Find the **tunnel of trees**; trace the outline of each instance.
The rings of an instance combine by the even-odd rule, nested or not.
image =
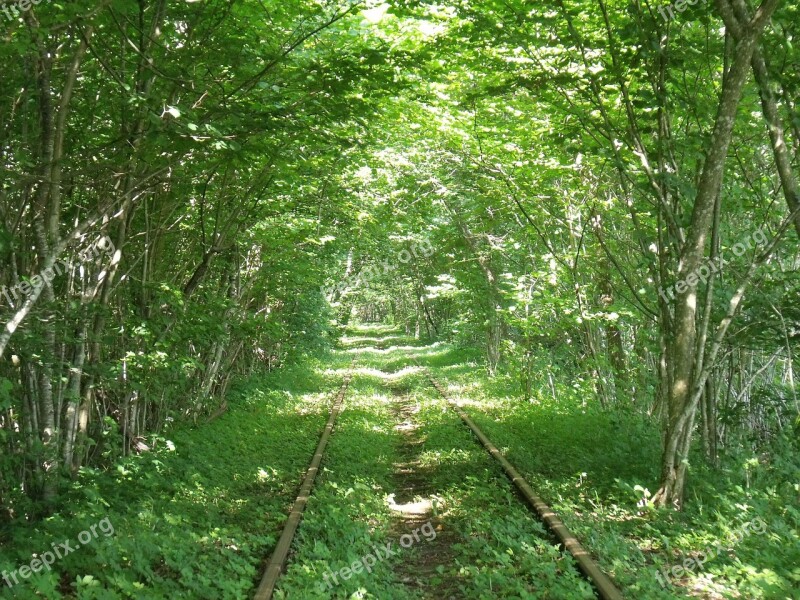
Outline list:
[[[449,2],[325,0],[245,1],[89,0],[20,1],[0,11],[0,285],[0,525],[41,519],[84,473],[111,469],[120,459],[149,451],[153,437],[186,425],[199,427],[227,410],[230,385],[256,372],[273,372],[327,351],[350,323],[381,322],[419,340],[479,349],[484,376],[511,381],[517,402],[531,401],[540,386],[577,385],[586,401],[611,414],[637,413],[658,424],[662,452],[648,500],[654,507],[686,508],[694,463],[721,469],[730,456],[759,456],[767,469],[780,457],[796,465],[800,404],[795,378],[800,350],[800,190],[798,183],[800,156],[800,6],[786,0],[657,3],[650,0],[490,0]]]

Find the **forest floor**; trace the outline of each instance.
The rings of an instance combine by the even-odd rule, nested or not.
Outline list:
[[[0,570],[13,572],[57,541],[71,539],[106,518],[114,533],[97,537],[51,567],[0,591],[1,598],[250,598],[282,526],[344,375],[351,371],[354,376],[275,598],[512,598],[573,599],[595,597],[590,586],[516,494],[506,477],[425,378],[419,364],[429,369],[556,511],[629,598],[800,598],[799,512],[792,500],[795,488],[751,480],[745,489],[730,471],[694,474],[687,510],[679,514],[650,510],[639,502],[657,480],[659,436],[656,424],[632,411],[602,411],[567,381],[553,389],[546,381],[531,402],[520,401],[513,380],[486,378],[477,352],[440,343],[424,345],[381,326],[348,331],[339,350],[327,358],[242,383],[231,395],[229,412],[205,427],[177,429],[154,444],[156,450],[123,460],[107,472],[84,470],[58,514],[37,524],[19,525],[0,536]]]

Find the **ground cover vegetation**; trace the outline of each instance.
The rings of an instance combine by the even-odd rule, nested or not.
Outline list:
[[[11,597],[245,597],[257,581],[346,371],[357,376],[279,594],[313,593],[322,576],[425,523],[399,518],[388,499],[402,480],[395,462],[412,464],[414,495],[436,500],[437,547],[421,542],[338,584],[335,593],[416,596],[449,589],[458,594],[580,598],[586,589],[573,567],[519,507],[500,473],[471,442],[418,367],[428,367],[556,509],[624,589],[639,597],[793,598],[800,587],[798,528],[800,499],[800,405],[796,383],[800,334],[800,211],[799,12],[797,4],[779,0],[719,0],[672,7],[647,0],[561,0],[541,6],[518,0],[449,2],[329,0],[168,2],[164,0],[6,2],[0,27],[0,419],[0,571],[10,573],[107,518],[114,530],[2,591]],[[433,547],[450,548],[440,565],[425,558]],[[408,420],[413,441],[395,428]]]

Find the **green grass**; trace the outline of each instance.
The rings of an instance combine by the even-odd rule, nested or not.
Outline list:
[[[385,498],[392,491],[393,418],[389,410],[387,392],[368,377],[354,378],[343,410],[323,461],[323,468],[300,527],[289,566],[279,582],[275,598],[349,598],[353,595],[364,598],[408,598],[402,587],[392,576],[391,562],[378,561],[370,574],[365,571],[328,588],[324,574],[329,571],[334,573],[371,553],[375,545],[380,546],[388,540],[392,518]],[[372,595],[365,595],[368,586]]]
[[[352,369],[355,374],[275,598],[385,598],[402,600],[455,593],[464,598],[580,599],[594,597],[574,565],[517,496],[508,480],[417,368],[418,363],[429,368],[536,489],[630,598],[659,599],[682,597],[776,599],[800,598],[800,473],[796,440],[783,439],[762,456],[728,456],[717,471],[693,463],[685,512],[653,511],[640,501],[655,489],[660,448],[658,424],[632,411],[602,411],[584,388],[557,381],[555,399],[545,372],[531,403],[515,399],[514,382],[502,377],[487,379],[477,350],[440,344],[424,345],[389,327],[349,328],[342,348],[324,360],[240,382],[229,397],[230,411],[209,425],[179,429],[155,441],[153,450],[125,460],[108,471],[83,470],[56,514],[38,523],[18,523],[0,534],[0,571],[14,571],[56,543],[71,540],[105,518],[114,526],[113,536],[101,536],[11,589],[0,587],[1,598],[155,599],[160,598],[222,599],[251,597],[284,523],[344,375]],[[327,588],[324,577],[354,563],[389,541],[396,547],[402,528],[388,501],[401,482],[393,470],[408,450],[395,428],[400,395],[419,407],[414,416],[422,442],[415,450],[424,499],[432,501],[442,560],[427,568],[424,541]],[[664,572],[714,549],[706,563],[661,585]],[[756,519],[764,520],[765,533],[736,534]]]
[[[749,489],[743,486],[745,457],[730,457],[722,470],[708,469],[697,456],[687,490],[687,506],[685,512],[655,511],[640,504],[643,497],[654,492],[658,479],[660,440],[657,422],[628,411],[603,411],[581,390],[561,385],[554,400],[544,375],[532,402],[517,400],[513,382],[500,378],[488,380],[479,365],[455,362],[432,369],[440,378],[446,380],[452,396],[471,400],[465,409],[588,548],[629,597],[654,599],[679,597],[800,599],[800,513],[797,509],[800,489],[796,442],[778,449],[770,469],[756,466]],[[666,577],[663,573],[715,548],[718,543],[721,549],[701,567],[689,562],[693,570]],[[740,539],[736,535],[745,525],[765,522],[766,532],[759,535],[751,530]]]
[[[349,339],[349,347],[359,349],[347,407],[341,417],[324,462],[325,469],[307,509],[287,572],[280,580],[277,598],[423,598],[422,592],[415,585],[405,586],[400,582],[418,574],[407,572],[419,547],[402,550],[401,555],[380,562],[370,573],[362,572],[334,586],[321,588],[325,571],[337,572],[390,540],[397,546],[398,531],[392,529],[393,516],[388,509],[388,496],[398,490],[398,481],[392,477],[393,463],[401,459],[400,436],[392,429],[399,419],[390,408],[399,398],[390,389],[410,395],[410,401],[420,406],[417,418],[424,441],[419,448],[420,468],[426,476],[425,489],[430,489],[440,536],[447,536],[447,560],[432,573],[424,573],[433,589],[442,584],[441,598],[454,589],[462,598],[544,598],[569,600],[594,597],[589,585],[577,572],[572,557],[564,553],[522,502],[502,472],[427,383],[414,360],[445,364],[463,353],[448,347],[420,347],[409,350],[409,340],[393,340],[379,349],[362,349],[359,340]]]
[[[460,541],[453,546],[453,564],[448,568],[454,578],[460,579],[461,598],[508,598],[577,599],[594,598],[591,587],[579,574],[571,555],[559,549],[555,541],[515,492],[512,485],[496,463],[465,427],[455,413],[447,408],[443,401],[428,399],[436,392],[424,387],[418,391],[422,405],[419,417],[428,436],[424,445],[423,462],[429,464],[432,473],[431,486],[436,489],[444,521]]]
[[[201,599],[242,598],[249,595],[276,540],[327,418],[331,397],[341,383],[340,375],[297,366],[266,378],[254,378],[241,384],[231,396],[231,410],[211,424],[194,429],[182,429],[159,441],[154,451],[127,459],[110,472],[83,471],[57,514],[35,525],[15,524],[0,550],[0,570],[11,571],[31,562],[32,554],[47,551],[53,541],[74,540],[80,532],[107,517],[115,529],[114,536],[100,538],[55,563],[51,572],[40,573],[2,593],[4,598],[135,598],[140,599],[173,598]]]

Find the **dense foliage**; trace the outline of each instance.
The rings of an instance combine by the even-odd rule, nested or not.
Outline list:
[[[800,340],[800,188],[796,179],[800,157],[800,52],[797,47],[800,6],[782,0],[726,0],[669,6],[645,0],[560,0],[543,6],[521,0],[449,2],[330,0],[168,2],[164,0],[43,1],[6,4],[0,15],[0,121],[0,262],[0,526],[3,532],[57,514],[63,498],[136,455],[151,453],[172,430],[213,422],[228,410],[230,386],[322,356],[351,321],[384,321],[412,338],[480,352],[480,368],[524,407],[546,391],[554,402],[578,389],[601,429],[630,428],[616,450],[656,430],[657,452],[647,456],[644,505],[682,509],[696,496],[692,473],[733,473],[784,495],[800,494],[796,481],[800,409],[795,380]],[[759,479],[778,464],[780,479]]]

